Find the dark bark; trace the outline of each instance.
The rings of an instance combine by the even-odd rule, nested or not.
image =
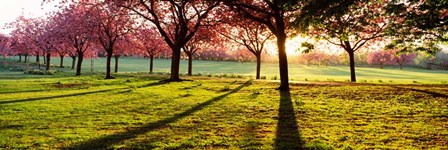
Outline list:
[[[400,70],[404,69],[403,68],[403,64],[401,63],[399,63],[400,67]]]
[[[60,68],[61,68],[65,67],[63,65],[64,56],[62,55],[60,55]]]
[[[39,53],[37,53],[36,58],[36,63],[40,64],[40,57]]]
[[[28,55],[26,53],[24,56],[25,61],[24,59],[25,64],[26,63],[28,62]]]
[[[76,56],[71,56],[72,60],[72,64],[71,69],[74,69],[75,67],[76,60]]]
[[[193,58],[191,54],[189,55],[188,56],[188,76],[192,76],[192,68]]]
[[[107,50],[107,55],[106,70],[106,75],[105,79],[113,79],[115,78],[111,76],[111,64],[112,54],[112,50]]]
[[[153,65],[154,55],[150,55],[150,62],[149,73],[152,74],[153,72]]]
[[[171,65],[171,73],[169,81],[181,81],[180,77],[179,79],[179,74],[180,62],[181,48],[179,47],[177,48],[173,48],[173,50]]]
[[[45,65],[47,61],[45,56],[47,55],[44,53],[43,52],[43,56],[42,54],[44,61],[44,65]]]
[[[47,52],[46,57],[46,71],[50,70],[50,64],[51,56],[50,52]]]
[[[286,40],[286,34],[284,28],[281,33],[276,34],[277,40],[278,53],[279,61],[280,79],[280,86],[278,89],[281,91],[289,91],[289,85],[288,70],[288,66],[286,50],[285,46]]]
[[[19,62],[23,61],[22,60],[22,55],[21,54],[18,55],[19,57],[18,63]]]
[[[118,71],[118,61],[120,56],[118,55],[114,56],[115,58],[115,65],[114,72],[117,73]]]
[[[80,76],[81,74],[81,70],[83,58],[83,54],[85,53],[79,52],[78,53],[78,60],[76,68],[76,76]]]
[[[349,55],[350,63],[349,61],[350,65],[350,70],[351,78],[351,82],[356,82],[355,67],[354,52],[353,50],[347,50],[347,51]]]
[[[92,57],[91,59],[91,72],[95,71],[94,70],[94,62]]]
[[[36,58],[36,62],[38,65],[38,69],[41,69],[40,56],[38,52]]]
[[[380,69],[383,69],[383,63],[380,63]]]
[[[261,65],[261,55],[256,55],[256,60],[257,58],[256,62],[257,60],[256,76],[256,79],[260,79],[260,75]]]

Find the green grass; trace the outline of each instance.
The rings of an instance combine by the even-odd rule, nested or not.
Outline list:
[[[279,83],[262,81],[253,81],[246,79],[233,79],[193,77],[189,81],[168,83],[158,82],[166,76],[138,74],[120,74],[115,80],[104,80],[102,75],[88,75],[80,77],[73,77],[60,74],[53,76],[29,76],[15,77],[14,74],[0,73],[0,149],[96,149],[101,148],[116,149],[280,149],[305,147],[311,149],[444,149],[448,143],[448,85],[417,85],[381,84],[377,85],[365,84],[291,84],[291,93],[281,93],[275,90]]]
[[[376,67],[357,67],[356,70],[357,82],[403,84],[416,83],[439,84],[448,82],[448,70],[430,70],[413,67],[406,67],[402,70],[395,66],[388,66],[384,69],[380,69]],[[289,64],[289,74],[290,80],[298,81],[302,81],[306,80],[311,81],[346,81],[350,79],[349,66],[331,66],[327,67],[309,66],[298,64]],[[235,74],[254,77],[256,64],[248,62],[243,63],[223,61],[213,61],[195,60],[193,63],[193,73],[198,74],[215,76],[224,74],[229,76]],[[133,58],[120,58],[119,63],[119,72],[123,73],[128,72],[148,72],[149,68],[149,59]],[[279,71],[277,63],[263,63],[261,66],[261,76],[264,76],[268,80],[279,80]],[[154,62],[154,72],[160,72],[165,73],[170,71],[170,67],[171,61],[168,59],[156,59]],[[99,59],[94,59],[94,71],[105,72],[105,61],[104,57]],[[91,68],[90,59],[85,59],[83,65],[83,73],[89,73]],[[186,74],[187,70],[187,61],[182,60],[180,70],[181,74]],[[71,58],[64,58],[66,66],[71,66]],[[59,64],[59,58],[52,58],[52,64]],[[30,59],[32,63],[36,59],[32,57]],[[74,70],[64,69],[69,72],[73,72]]]

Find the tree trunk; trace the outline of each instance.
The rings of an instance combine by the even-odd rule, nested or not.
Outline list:
[[[76,56],[71,56],[72,60],[72,64],[71,69],[74,69],[75,68]]]
[[[120,56],[118,55],[116,55],[115,58],[115,65],[114,72],[117,73],[118,71],[118,61]]]
[[[39,53],[37,53],[36,58],[36,63],[39,64],[40,64],[40,57]]]
[[[83,53],[82,52],[78,52],[78,60],[76,68],[76,76],[80,76],[81,74],[81,70],[83,58]],[[73,60],[75,60],[74,58]]]
[[[380,62],[380,69],[383,69],[383,63]]]
[[[179,76],[180,60],[181,50],[180,46],[179,48],[175,48],[171,49],[173,50],[171,65],[171,72],[170,79],[168,80],[173,81],[181,81],[181,78],[180,80]]]
[[[91,59],[91,72],[95,71],[94,70],[94,62],[92,57]]]
[[[105,79],[113,79],[113,77],[111,75],[111,64],[112,54],[112,50],[107,50],[107,55],[106,70],[106,75]]]
[[[354,51],[352,50],[347,50],[347,51],[349,55],[350,63],[349,61],[350,65],[350,70],[351,78],[351,82],[356,82],[355,69],[355,64],[354,55]]]
[[[90,72],[93,72],[94,63],[93,62],[93,58],[90,58]]]
[[[24,60],[25,58],[24,62],[27,63],[28,61],[28,55],[26,54],[25,53]]]
[[[260,79],[260,75],[261,63],[261,56],[259,55],[256,56],[257,62],[256,75],[256,79]]]
[[[399,63],[400,69],[401,71],[403,68],[403,64],[401,63]]]
[[[310,67],[310,62],[311,61],[307,60],[307,66]]]
[[[41,69],[40,58],[39,52],[38,54],[37,52],[36,60],[37,66],[38,64],[38,69]]]
[[[19,58],[18,62],[21,62],[22,60],[22,56],[23,55],[19,54]]]
[[[49,71],[50,69],[50,65],[51,53],[49,52],[47,52],[46,57],[46,71]]]
[[[189,56],[188,54],[188,76],[192,76],[192,68],[193,58],[191,53]]]
[[[280,86],[278,89],[281,91],[289,91],[289,87],[288,68],[288,64],[286,50],[285,44],[286,42],[286,32],[285,34],[283,29],[283,33],[279,34],[277,37],[278,54],[279,60],[280,78]]]
[[[153,63],[154,55],[150,55],[150,60],[149,73],[152,74],[153,72]]]
[[[44,65],[45,65],[47,61],[46,62],[46,57],[44,56],[46,56],[44,52],[43,55],[42,54],[44,61]]]
[[[60,68],[61,68],[65,67],[63,65],[64,56],[62,55],[60,55]]]

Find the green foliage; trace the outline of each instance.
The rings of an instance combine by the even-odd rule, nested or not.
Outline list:
[[[311,53],[314,49],[314,45],[312,43],[306,42],[302,42],[299,51],[303,51],[300,53],[304,54]]]

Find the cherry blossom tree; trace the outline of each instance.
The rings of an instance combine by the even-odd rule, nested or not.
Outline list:
[[[132,30],[132,26],[134,23],[131,17],[124,8],[118,7],[112,3],[104,2],[100,2],[96,3],[92,3],[90,9],[92,12],[93,17],[93,21],[95,25],[96,32],[94,33],[97,35],[98,41],[103,49],[106,53],[106,79],[112,79],[115,78],[111,76],[111,59],[116,49],[119,45],[117,45],[119,40],[125,40],[125,36]]]
[[[385,32],[384,32],[389,24],[393,24],[397,20],[396,16],[387,15],[386,9],[388,8],[389,1],[375,1],[359,0],[357,1],[341,1],[325,9],[312,9],[304,14],[301,16],[302,21],[311,26],[307,32],[326,40],[329,42],[342,48],[348,53],[350,62],[351,81],[356,83],[355,66],[355,52],[361,48],[373,42],[381,37],[385,36]],[[317,2],[315,6],[311,5],[308,7],[320,7]]]
[[[143,55],[143,57],[148,57],[150,60],[149,69],[149,73],[152,74],[153,72],[153,66],[154,58],[159,56],[164,50],[168,49],[168,48],[160,35],[156,30],[156,29],[148,27],[149,28],[143,28],[138,30],[136,36],[137,40],[136,43],[137,47],[140,51],[139,50],[139,54]]]
[[[217,32],[221,34],[221,35],[229,40],[245,47],[251,54],[255,56],[256,60],[256,79],[260,79],[261,61],[262,55],[264,51],[265,43],[274,36],[265,25],[249,20],[237,20],[233,19],[225,22],[228,22],[220,26]]]
[[[34,54],[36,57],[36,62],[39,66],[40,69],[40,59],[41,49],[37,47],[40,41],[36,38],[38,34],[39,30],[42,26],[43,21],[39,18],[26,18],[23,16],[19,16],[16,20],[16,21],[10,24],[10,27],[13,27],[14,29],[11,33],[11,34],[15,39],[16,43],[17,43],[14,48],[19,56],[19,63],[21,60],[21,56],[24,55],[25,57],[25,64],[28,60],[27,56]]]
[[[395,58],[395,52],[393,51],[377,51],[369,54],[367,58],[368,64],[375,64],[380,65],[380,68],[383,69],[384,65],[391,65],[396,63]]]
[[[192,68],[194,56],[198,51],[205,51],[205,50],[214,48],[215,47],[214,43],[215,44],[220,42],[215,40],[219,40],[217,37],[216,32],[213,32],[211,28],[215,28],[213,27],[200,27],[197,31],[195,35],[182,47],[182,49],[187,56],[188,58],[188,75],[192,77]]]
[[[413,62],[417,55],[415,54],[417,53],[410,52],[412,53],[406,52],[402,52],[398,50],[395,50],[397,51],[393,51],[395,52],[395,56],[394,57],[396,62],[400,67],[400,69],[403,69],[403,66],[409,64]]]
[[[130,36],[130,34],[128,34],[124,36],[126,37],[120,38],[120,39],[116,41],[116,47],[113,53],[113,57],[115,58],[115,65],[114,72],[117,73],[118,71],[118,66],[119,58],[122,56],[127,56],[131,55],[135,52],[137,48],[135,45],[135,43],[133,37]]]
[[[180,81],[179,72],[181,49],[191,40],[198,30],[200,26],[204,25],[205,22],[212,19],[209,15],[220,2],[214,1],[200,1],[178,0],[168,0],[164,1],[154,0],[131,0],[127,1],[115,0],[108,0],[130,10],[153,24],[157,29],[165,41],[172,51],[171,74],[169,81]]]
[[[4,57],[5,57],[11,54],[11,51],[12,41],[11,37],[8,36],[0,33],[0,55]]]
[[[264,25],[268,27],[268,28],[277,39],[277,43],[279,62],[280,82],[281,80],[280,87],[277,89],[284,91],[289,91],[288,65],[285,43],[286,43],[287,35],[286,33],[288,16],[289,12],[297,10],[293,7],[298,2],[286,1],[257,0],[253,1],[247,0],[240,0],[236,1],[230,0],[225,0],[225,4],[238,13],[242,17],[246,18]]]
[[[90,10],[89,6],[83,5],[79,3],[73,3],[68,6],[62,10],[62,12],[58,13],[55,22],[57,22],[59,31],[63,37],[61,38],[67,46],[67,50],[68,55],[72,58],[72,70],[76,65],[76,75],[79,76],[81,75],[81,70],[83,61],[87,54],[91,54],[95,50],[94,45],[94,39],[96,39],[96,35],[94,33],[95,26],[93,17],[94,13]],[[78,57],[77,62],[76,57]]]

